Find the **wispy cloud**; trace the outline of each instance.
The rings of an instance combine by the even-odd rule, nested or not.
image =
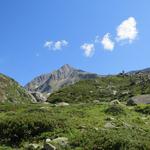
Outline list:
[[[106,33],[101,41],[102,46],[103,44],[104,49],[109,51],[113,51],[115,44],[110,38],[110,33],[107,33],[107,35]]]
[[[123,21],[117,28],[117,36],[116,38],[118,42],[124,40],[128,40],[131,44],[132,42],[132,41],[136,39],[138,35],[138,31],[136,26],[137,24],[136,19],[133,17],[129,17],[128,19]]]
[[[44,43],[44,47],[50,49],[51,50],[55,50],[53,51],[57,50],[61,50],[64,46],[65,48],[69,43],[65,40],[61,40],[57,41],[47,41]]]
[[[95,48],[94,44],[90,43],[83,43],[85,44],[81,45],[81,49],[83,50],[86,57],[92,57],[94,53]]]

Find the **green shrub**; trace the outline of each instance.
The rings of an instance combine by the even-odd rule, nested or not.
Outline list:
[[[87,150],[148,150],[150,145],[149,138],[150,137],[144,137],[141,132],[137,131],[133,131],[125,129],[119,129],[115,130],[114,129],[110,130],[100,130],[95,132],[94,130],[89,130],[83,133],[82,133],[78,136],[71,139],[71,143],[72,149],[75,147],[82,147],[82,149]]]
[[[118,104],[114,104],[109,106],[108,107],[105,111],[106,113],[114,115],[118,115],[125,114],[125,111],[124,107]]]
[[[146,114],[150,115],[150,105],[139,105],[135,107],[135,111],[145,114]]]
[[[0,127],[1,133],[0,131],[1,142],[10,144],[11,145],[19,145],[19,143],[23,140],[31,139],[31,138],[36,136],[43,132],[49,131],[53,131],[54,127],[61,124],[57,123],[55,120],[51,119],[50,119],[44,114],[40,113],[36,113],[36,115],[33,114],[19,115],[11,117],[7,117],[1,120],[0,121]]]

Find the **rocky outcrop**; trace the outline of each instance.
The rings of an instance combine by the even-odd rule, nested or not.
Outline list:
[[[32,96],[33,95],[37,102],[45,102],[47,99],[46,98],[42,93],[38,92],[31,92]]]
[[[145,104],[150,104],[150,94],[146,94],[148,95],[141,95],[130,98],[127,102],[127,105],[132,105]]]

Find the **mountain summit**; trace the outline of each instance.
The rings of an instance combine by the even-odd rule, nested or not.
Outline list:
[[[26,89],[31,92],[39,92],[48,95],[53,92],[67,85],[73,84],[74,83],[80,80],[89,79],[90,79],[98,77],[98,75],[96,74],[86,72],[75,68],[67,64],[65,64],[59,69],[50,73],[41,75],[35,78],[25,86]]]

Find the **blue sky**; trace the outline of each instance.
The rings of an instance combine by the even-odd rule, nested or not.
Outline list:
[[[0,3],[0,72],[10,76],[15,79],[23,85],[38,75],[52,71],[67,63],[77,68],[84,70],[101,74],[109,74],[121,72],[122,70],[126,71],[150,67],[150,43],[150,15],[149,11],[150,1],[146,0],[141,1],[135,0],[58,0],[1,0]],[[121,29],[125,29],[129,22],[129,28],[132,33],[128,35]],[[120,33],[124,33],[123,35],[117,36],[119,28],[120,27]],[[98,36],[97,43],[95,40],[97,35]]]

